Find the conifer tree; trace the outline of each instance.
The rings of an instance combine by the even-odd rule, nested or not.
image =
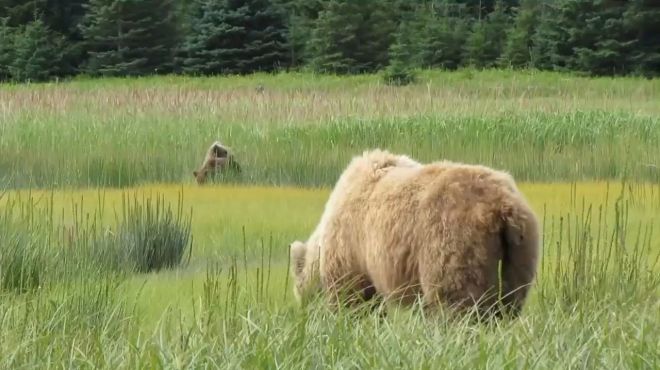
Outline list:
[[[358,6],[350,1],[341,1],[331,0],[323,11],[319,13],[309,44],[311,56],[310,63],[315,71],[322,72],[338,73],[342,74],[359,72],[358,63],[355,56],[355,51],[360,47],[357,34],[362,18],[358,11]]]
[[[34,82],[47,80],[58,73],[58,69],[62,56],[61,51],[63,39],[51,36],[50,32],[41,19],[37,19],[23,27],[15,34],[13,45],[14,50],[12,63],[10,65],[9,69],[13,79],[17,81],[32,81]]]
[[[388,50],[393,40],[391,35],[396,31],[396,18],[391,4],[375,0],[366,0],[359,2],[347,0],[329,0],[317,20],[309,43],[310,57],[310,63],[314,69],[321,72],[349,73],[372,72],[388,64]]]
[[[288,47],[287,36],[288,32],[285,16],[281,8],[276,5],[272,0],[249,0],[243,2],[247,4],[250,11],[250,16],[248,24],[248,32],[246,42],[246,59],[244,63],[245,67],[243,72],[246,73],[257,71],[264,71],[268,72],[279,69],[287,63],[287,53]]]
[[[494,10],[487,16],[485,20],[478,20],[473,24],[472,31],[467,40],[464,48],[465,58],[468,64],[479,68],[490,67],[496,64],[503,53],[509,19],[505,3],[499,0],[495,4]]]
[[[558,5],[550,4],[541,4],[539,11],[539,18],[538,25],[532,37],[532,45],[531,61],[533,66],[539,69],[546,70],[561,70],[565,69],[568,56],[572,53],[571,47],[568,41],[567,25],[565,19],[561,17],[560,9]]]
[[[14,58],[14,45],[13,47],[14,39],[13,29],[8,26],[8,19],[3,17],[0,21],[0,82],[9,80],[11,76],[10,69],[10,65]]]
[[[411,66],[414,55],[412,38],[413,36],[412,27],[406,22],[402,22],[398,28],[394,43],[390,46],[389,55],[390,60],[388,66],[385,70],[384,79],[387,84],[398,86],[407,85],[415,81],[415,75]]]
[[[358,24],[357,34],[359,47],[355,52],[355,58],[358,63],[358,70],[361,72],[372,72],[387,66],[389,61],[388,51],[394,40],[393,35],[397,33],[397,27],[396,14],[394,14],[392,5],[386,0],[363,0],[358,2],[359,6],[358,11],[361,16],[361,20]]]
[[[5,19],[8,26],[16,28],[18,27],[25,26],[29,23],[33,22],[35,18],[44,13],[46,5],[46,1],[42,0],[0,0],[0,17]]]
[[[650,77],[660,75],[660,5],[654,0],[630,0],[627,8],[623,15],[624,25],[630,36],[635,42],[629,56],[630,70],[637,74],[644,75]]]
[[[318,18],[319,12],[323,10],[325,0],[279,0],[287,15],[288,31],[287,36],[289,65],[292,67],[297,67],[309,61],[310,54],[307,46],[310,40],[316,19]]]
[[[198,0],[191,23],[191,32],[185,40],[185,46],[188,56],[184,63],[184,70],[188,73],[211,74],[241,74],[259,71],[273,71],[287,62],[287,30],[283,13],[271,0],[230,0],[226,1],[206,0]]]
[[[591,0],[573,0],[562,5],[563,17],[571,25],[568,29],[569,37],[568,42],[574,54],[568,59],[570,69],[581,71],[591,74],[618,74],[625,73],[629,64],[627,58],[633,41],[628,39],[624,26],[622,15],[625,10],[622,4],[614,2],[603,2]]]
[[[170,72],[173,67],[175,46],[178,42],[178,30],[172,0],[90,0],[81,28],[89,51],[89,60],[87,64],[87,71],[92,74],[121,76],[130,75],[143,75]]]
[[[523,67],[528,67],[531,63],[531,57],[532,41],[538,16],[538,0],[523,0],[517,11],[514,25],[507,33],[507,37],[501,61],[502,66],[509,66],[518,68]]]
[[[479,68],[486,67],[488,64],[486,51],[487,37],[487,28],[484,20],[476,20],[473,24],[469,35],[464,46],[464,58],[465,64]]]
[[[43,12],[43,21],[52,32],[61,35],[63,41],[62,60],[60,71],[63,75],[72,75],[79,72],[79,68],[85,60],[86,55],[83,43],[83,37],[79,26],[85,11],[84,5],[88,3],[88,0],[49,0],[40,2],[45,5]]]
[[[467,22],[465,18],[464,6],[452,0],[445,0],[436,7],[430,9],[424,6],[420,8],[423,12],[418,17],[423,20],[424,25],[420,33],[421,34],[420,59],[423,66],[433,68],[455,69],[461,64],[462,58],[462,51],[468,37],[469,29]]]
[[[506,3],[501,0],[497,0],[493,11],[488,15],[486,25],[487,38],[486,51],[487,65],[492,66],[496,64],[503,53],[506,41],[507,32],[510,22],[510,17]]]
[[[60,39],[64,42],[60,45],[62,57],[56,69],[60,75],[70,75],[78,72],[78,66],[83,62],[84,52],[81,43],[82,38],[78,28],[79,23],[83,13],[83,5],[88,0],[0,0],[0,18],[6,18],[7,25],[16,29],[26,26],[38,18],[48,30],[51,38]]]

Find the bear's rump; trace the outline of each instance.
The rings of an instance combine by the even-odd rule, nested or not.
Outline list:
[[[436,225],[422,233],[412,233],[423,236],[419,238],[411,237],[403,238],[395,232],[382,232],[369,236],[367,248],[362,249],[365,253],[365,274],[379,293],[387,299],[407,304],[430,291],[446,296],[466,293],[477,296],[492,288],[496,284],[497,262],[501,258],[502,252],[501,241],[498,234],[485,231],[466,230],[465,228],[445,228],[441,225]]]
[[[362,259],[363,272],[368,276],[378,292],[386,297],[406,302],[423,293],[422,280],[430,281],[435,285],[453,285],[452,280],[462,279],[454,274],[460,271],[466,272],[465,281],[473,280],[477,290],[491,284],[493,267],[497,265],[501,249],[499,234],[502,222],[498,218],[495,204],[488,204],[477,197],[463,197],[464,188],[446,189],[445,196],[430,197],[422,192],[384,192],[384,201],[371,203],[366,212],[363,244],[359,249]]]

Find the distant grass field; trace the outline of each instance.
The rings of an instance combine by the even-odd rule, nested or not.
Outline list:
[[[62,84],[0,86],[0,181],[10,187],[127,186],[143,183],[193,181],[192,170],[200,164],[207,146],[217,139],[232,147],[246,171],[242,176],[225,181],[256,184],[330,186],[351,156],[375,146],[408,153],[423,161],[442,158],[481,163],[509,170],[521,181],[560,181],[628,178],[656,181],[660,178],[660,82],[633,78],[589,79],[554,73],[467,71],[453,73],[427,72],[417,85],[397,89],[381,85],[377,76],[342,78],[300,74],[262,75],[240,78],[186,78],[182,77],[79,81]],[[255,89],[260,84],[266,87],[262,94]]]
[[[660,144],[660,81],[629,78],[582,78],[556,73],[463,70],[456,72],[422,72],[419,84],[398,89],[381,85],[379,76],[340,77],[292,74],[207,78],[167,77],[131,79],[78,80],[59,84],[0,85],[0,368],[169,368],[273,369],[277,368],[552,369],[565,368],[660,369]],[[520,319],[480,325],[442,313],[430,318],[415,309],[390,310],[387,318],[328,312],[321,303],[299,308],[293,301],[288,266],[288,243],[308,236],[318,221],[331,187],[350,157],[374,146],[403,152],[423,161],[449,159],[489,165],[512,172],[543,224],[543,247],[538,279]],[[210,186],[194,186],[192,173],[213,140],[221,140],[233,148],[245,172]],[[150,262],[170,258],[154,256],[149,244],[182,256],[180,266],[153,270]]]

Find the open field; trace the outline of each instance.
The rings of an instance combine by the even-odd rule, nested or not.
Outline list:
[[[342,78],[289,75],[194,79],[173,77],[131,80],[81,80],[63,84],[0,86],[0,326],[0,368],[286,368],[395,368],[656,369],[660,367],[660,168],[660,84],[657,80],[576,78],[564,74],[462,71],[425,73],[419,85],[397,89],[379,85],[377,76]],[[512,171],[543,224],[543,252],[538,281],[520,319],[483,325],[446,316],[426,317],[414,310],[391,311],[386,319],[329,313],[318,303],[302,309],[294,304],[288,272],[288,242],[308,237],[319,217],[331,186],[351,155],[375,146],[406,152],[423,161],[446,158],[487,164]],[[217,138],[234,148],[246,172],[219,185],[193,186],[192,172],[209,144]],[[181,266],[138,272],[143,255],[132,253],[137,239],[153,237],[182,255]]]
[[[149,186],[133,189],[113,190],[9,192],[1,204],[21,220],[22,210],[31,209],[35,227],[28,228],[36,240],[50,240],[38,270],[43,271],[38,289],[20,295],[5,290],[0,312],[4,321],[0,350],[3,366],[13,368],[18,364],[38,364],[48,360],[84,366],[94,364],[110,367],[245,367],[249,368],[338,366],[389,367],[407,364],[414,368],[434,368],[439,365],[466,367],[501,367],[508,363],[539,368],[566,366],[618,368],[654,368],[658,363],[660,247],[653,231],[659,229],[660,189],[658,185],[634,186],[602,183],[524,184],[520,186],[544,221],[544,249],[539,279],[522,319],[492,327],[421,318],[407,310],[384,323],[369,317],[356,326],[350,316],[329,317],[318,307],[306,312],[294,306],[287,276],[287,242],[305,237],[320,215],[328,190],[273,188]],[[193,250],[187,265],[176,270],[145,274],[118,274],[100,269],[90,275],[90,267],[71,256],[88,247],[82,237],[92,230],[90,219],[115,228],[115,210],[122,210],[122,200],[133,196],[153,198],[160,194],[175,205],[183,194],[184,209],[193,208]],[[71,244],[69,234],[61,232],[63,224],[82,240]]]
[[[87,81],[59,84],[0,87],[0,181],[12,187],[43,186],[125,186],[148,182],[192,182],[192,169],[199,164],[208,145],[217,138],[234,149],[247,170],[240,179],[227,180],[263,184],[330,186],[352,154],[376,146],[406,152],[424,161],[443,158],[482,163],[509,170],[521,181],[568,181],[625,177],[655,181],[660,180],[660,122],[660,83],[656,80],[632,79],[588,79],[553,73],[467,72],[428,72],[418,85],[398,89],[382,86],[376,76],[346,78],[288,75],[206,79],[175,78]],[[266,86],[263,94],[256,91],[259,84]]]

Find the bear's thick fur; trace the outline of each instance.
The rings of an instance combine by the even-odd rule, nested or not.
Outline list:
[[[193,174],[198,184],[204,184],[207,180],[209,175],[213,174],[217,170],[223,171],[230,170],[240,173],[241,171],[241,167],[230,150],[218,141],[216,141],[208,149],[201,167],[193,172]]]
[[[306,242],[296,241],[290,245],[295,294],[299,301],[321,291],[333,306],[369,299],[376,294],[386,300],[410,304],[420,296],[425,309],[445,305],[459,310],[476,306],[480,311],[501,314],[500,307],[515,316],[520,312],[536,274],[539,240],[537,219],[509,174],[482,166],[442,161],[423,165],[407,157],[374,149],[354,158],[339,178],[326,204],[321,220]]]

